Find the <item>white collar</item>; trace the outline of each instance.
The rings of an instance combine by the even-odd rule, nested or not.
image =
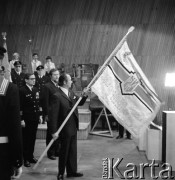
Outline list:
[[[53,84],[57,87],[59,87],[58,84],[51,80]]]
[[[63,87],[60,87],[60,88],[69,98],[68,92],[69,94],[69,90]]]
[[[27,84],[26,85],[32,92],[32,88],[34,87],[32,87]]]
[[[15,70],[16,73],[20,75],[21,73],[22,72],[18,72]]]
[[[38,63],[39,61],[40,60],[36,60],[36,62],[33,58],[32,63]]]

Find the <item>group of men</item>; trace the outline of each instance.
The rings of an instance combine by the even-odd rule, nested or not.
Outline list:
[[[60,73],[58,69],[50,69],[48,73],[49,77],[42,74],[43,66],[39,64],[36,68],[36,72],[32,73],[25,73],[21,72],[21,62],[18,60],[14,62],[14,69],[11,73],[12,83],[4,78],[5,68],[0,65],[0,107],[1,109],[0,114],[2,121],[0,121],[0,140],[0,154],[2,161],[0,161],[0,173],[3,180],[8,180],[12,177],[17,178],[22,174],[22,164],[27,167],[31,167],[31,163],[35,163],[38,161],[34,156],[34,151],[37,129],[42,107],[43,118],[47,123],[47,133],[46,144],[48,144],[53,137],[55,141],[48,151],[48,157],[54,160],[59,152],[59,172],[57,178],[59,180],[64,179],[65,168],[67,173],[67,177],[80,177],[84,175],[77,172],[77,141],[78,119],[78,110],[76,108],[63,128],[60,133],[59,138],[56,132],[79,98],[70,89],[72,84],[71,75],[64,73]],[[80,106],[86,101],[87,95],[87,88],[83,92],[82,98],[79,104]],[[0,60],[2,61],[6,50],[2,47],[0,47]],[[21,129],[21,120],[24,120],[24,125]]]

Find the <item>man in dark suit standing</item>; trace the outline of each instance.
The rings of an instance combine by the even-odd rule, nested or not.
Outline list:
[[[47,83],[45,85],[43,89],[43,111],[45,118],[46,123],[47,121],[47,126],[46,143],[46,147],[52,139],[52,136],[49,127],[49,120],[48,116],[50,109],[52,101],[53,94],[57,92],[58,90],[58,82],[60,74],[60,72],[56,69],[51,69],[49,73],[50,79],[51,80]],[[49,149],[47,153],[48,158],[52,160],[55,160],[57,155],[58,155],[59,147],[59,142],[60,141],[56,140]]]
[[[20,88],[24,86],[25,84],[25,80],[24,79],[25,75],[22,71],[22,63],[19,61],[15,61],[14,65],[14,69],[11,73],[12,82],[18,86],[18,88]]]
[[[59,160],[59,173],[57,177],[58,180],[63,180],[64,176],[65,168],[67,172],[67,177],[80,177],[84,175],[81,173],[77,172],[77,131],[79,127],[78,114],[78,109],[76,108],[65,125],[60,133],[59,137],[61,142],[61,146]],[[57,136],[56,132],[63,122],[75,104],[78,99],[78,98],[70,88],[71,88],[72,82],[70,75],[64,73],[64,74],[60,75],[59,80],[59,87],[60,85],[59,91],[54,94],[54,97],[51,105],[51,109],[49,113],[50,123],[50,127],[53,138],[56,140]],[[86,100],[87,96],[83,96],[82,100],[80,101],[79,105],[83,105]]]
[[[36,163],[37,161],[33,154],[34,152],[35,142],[36,138],[37,126],[38,128],[40,109],[39,111],[40,104],[40,100],[38,88],[34,87],[35,81],[35,75],[33,74],[28,73],[25,75],[25,79],[26,85],[20,89],[20,103],[22,114],[23,119],[25,123],[24,132],[24,157],[24,166],[29,167],[31,166],[30,163]]]
[[[19,96],[19,92],[17,86],[10,82],[6,79],[4,77],[5,69],[4,67],[0,65],[0,175],[0,179],[5,180],[9,180],[11,179],[11,175],[13,175],[13,178],[19,178],[22,172],[22,135],[21,130],[20,113]],[[0,64],[2,63],[3,58],[6,51],[3,47],[0,47]]]

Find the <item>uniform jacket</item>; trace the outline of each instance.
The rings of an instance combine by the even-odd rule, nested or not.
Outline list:
[[[51,132],[52,134],[55,133],[64,121],[67,116],[79,98],[78,95],[77,97],[71,89],[69,92],[70,93],[69,98],[59,87],[59,91],[55,93],[53,98],[53,102],[51,105],[51,111],[49,112],[50,126]],[[79,127],[78,116],[78,109],[77,107],[63,128],[61,132],[62,135],[70,136],[75,135]],[[83,97],[79,104],[79,105],[83,105],[85,102],[87,97]]]
[[[22,71],[20,74],[21,75],[17,74],[18,73],[14,70],[12,70],[11,74],[12,82],[18,86],[20,88],[24,86],[25,84],[25,75]]]
[[[39,77],[37,72],[35,73],[36,81],[35,86],[39,91],[39,93],[42,93],[42,90],[44,86],[49,80],[48,76],[44,76],[46,75],[42,76],[42,78]]]
[[[47,83],[46,83],[43,89],[43,98],[44,96],[43,101],[43,111],[46,116],[47,114],[48,116],[49,112],[50,109],[53,96],[53,94],[57,92],[59,88],[55,86],[55,85],[51,80]]]
[[[6,95],[0,95],[0,136],[7,136],[9,141],[10,156],[12,161],[12,166],[17,166],[17,167],[22,165],[22,142],[21,125],[20,114],[19,95],[19,91],[16,85],[10,82],[7,88]]]
[[[39,92],[37,88],[35,87],[34,86],[32,91],[28,88],[29,87],[25,85],[25,86],[20,89],[20,104],[21,110],[23,114],[23,117],[28,115],[30,116],[39,114],[40,101]]]

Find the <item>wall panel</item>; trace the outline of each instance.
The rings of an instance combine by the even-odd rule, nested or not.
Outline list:
[[[53,61],[59,66],[63,61],[68,67],[75,63],[98,63],[100,66],[110,54],[128,30],[130,26],[135,25],[135,30],[128,37],[127,41],[133,53],[144,72],[155,88],[164,103],[161,110],[169,108],[175,109],[173,100],[174,96],[174,89],[168,89],[164,87],[164,83],[165,73],[175,71],[175,41],[174,37],[175,25],[175,0],[86,0],[2,0],[0,8],[0,32],[7,32],[7,44],[10,59],[13,52],[18,51],[21,55],[21,60],[29,66],[30,62],[31,52],[38,52],[43,63],[45,62],[45,58],[48,54],[53,57]],[[158,113],[158,122],[161,123],[161,111]],[[29,39],[32,39],[32,44],[29,43]],[[0,42],[2,45],[2,38]]]

